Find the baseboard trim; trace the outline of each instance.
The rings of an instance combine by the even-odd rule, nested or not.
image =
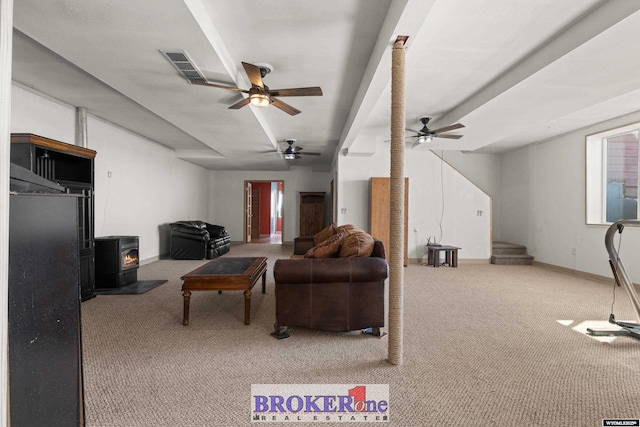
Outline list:
[[[543,268],[561,273],[567,274],[586,279],[594,281],[611,285],[615,283],[615,281],[612,277],[608,277],[594,274],[550,264],[545,263],[534,260],[534,265]],[[640,292],[640,284],[636,283],[632,283],[637,292]]]
[[[162,256],[158,255],[160,256],[156,256],[144,259],[139,261],[139,265],[142,265],[149,264],[156,261],[160,260]],[[169,253],[163,254],[168,257],[169,255]]]
[[[490,263],[490,258],[474,259],[469,258],[466,258],[462,259],[458,259],[458,264],[486,264]],[[426,258],[408,258],[408,263],[411,264],[427,265],[426,260]]]
[[[614,279],[612,278],[594,274],[578,270],[568,268],[546,263],[534,260],[532,265],[553,271],[578,277],[590,280],[608,284],[614,284]]]
[[[479,259],[463,258],[464,259],[459,259],[458,262],[460,264],[490,264],[490,258],[483,259]]]

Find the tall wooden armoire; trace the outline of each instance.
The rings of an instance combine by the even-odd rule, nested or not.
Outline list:
[[[39,176],[65,187],[68,193],[80,195],[77,199],[79,243],[81,296],[83,301],[94,298],[95,277],[94,214],[94,159],[96,155],[96,151],[32,134],[17,134],[11,134],[11,162],[29,170]]]
[[[371,177],[370,181],[369,214],[370,234],[384,243],[388,259],[390,248],[390,233],[389,229],[390,223],[390,178],[386,177]],[[409,183],[408,178],[405,178],[405,184],[404,188],[405,192],[404,219],[404,265],[408,266],[408,205]]]
[[[325,226],[325,192],[300,192],[300,236],[312,236],[322,230]]]

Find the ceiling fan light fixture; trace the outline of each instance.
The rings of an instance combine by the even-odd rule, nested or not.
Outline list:
[[[269,96],[261,93],[254,93],[249,96],[250,101],[251,105],[256,106],[254,107],[264,108],[269,106],[271,102]]]
[[[429,135],[421,135],[418,139],[418,143],[422,144],[423,143],[433,142],[432,141],[432,137]]]
[[[295,153],[285,153],[284,155],[284,159],[288,160],[292,160],[295,159]]]

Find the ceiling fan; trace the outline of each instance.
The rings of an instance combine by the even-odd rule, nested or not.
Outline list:
[[[305,155],[320,156],[322,153],[314,152],[302,152],[303,147],[295,146],[292,145],[296,143],[296,139],[288,139],[284,141],[289,145],[284,151],[278,151],[274,150],[266,152],[266,154],[280,154],[284,159],[289,160],[300,159],[301,155]]]
[[[279,89],[271,89],[261,80],[272,71],[272,67],[267,64],[256,65],[244,62],[242,64],[251,84],[251,88],[247,90],[229,86],[221,85],[204,81],[191,81],[196,84],[242,92],[249,95],[245,98],[227,108],[232,109],[238,109],[249,104],[254,106],[263,108],[271,105],[293,116],[299,114],[301,111],[275,97],[298,96],[322,96],[322,91],[320,87],[310,87]]]
[[[464,125],[458,123],[433,130],[429,129],[427,125],[431,118],[429,117],[422,117],[418,119],[423,125],[423,128],[418,131],[410,129],[406,130],[417,134],[406,138],[416,138],[413,147],[423,143],[430,142],[435,138],[439,138],[458,139],[462,137],[462,135],[456,134],[447,134],[446,132],[457,129],[464,128]]]

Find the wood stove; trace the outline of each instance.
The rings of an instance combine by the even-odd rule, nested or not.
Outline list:
[[[139,267],[139,240],[138,236],[107,236],[95,238],[95,260],[96,288],[100,289],[107,288],[118,288],[137,282],[137,270]]]

